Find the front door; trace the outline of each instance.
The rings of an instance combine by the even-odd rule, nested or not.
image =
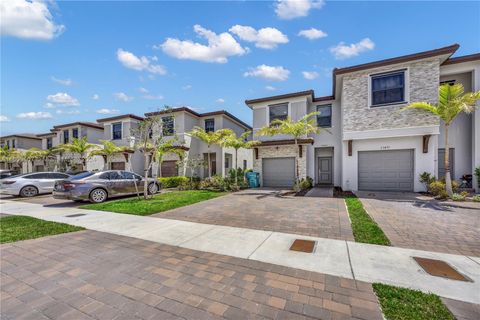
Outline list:
[[[330,157],[318,157],[318,183],[321,184],[332,184],[332,158]]]

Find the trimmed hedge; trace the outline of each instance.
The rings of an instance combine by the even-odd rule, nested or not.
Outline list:
[[[185,183],[189,181],[189,178],[184,176],[175,176],[171,177],[162,177],[158,178],[158,180],[162,188],[175,188],[179,186],[180,184]]]

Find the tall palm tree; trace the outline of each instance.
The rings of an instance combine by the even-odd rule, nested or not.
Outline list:
[[[446,191],[449,196],[453,195],[449,162],[449,154],[448,131],[450,126],[457,116],[462,113],[470,113],[474,111],[476,102],[480,99],[480,91],[474,92],[464,93],[464,88],[462,84],[456,84],[452,85],[447,84],[439,86],[439,92],[438,103],[434,104],[426,102],[414,102],[401,110],[415,109],[419,109],[432,114],[438,117],[444,122],[445,128],[445,159],[444,157]]]
[[[87,139],[88,138],[84,137],[79,139],[77,138],[73,139],[71,143],[61,145],[60,148],[67,152],[71,153],[72,154],[78,154],[82,164],[82,170],[84,170],[86,165],[86,159],[88,158],[90,149],[91,150],[96,149],[99,147],[97,145],[87,142]]]
[[[190,133],[191,136],[203,142],[207,145],[208,176],[211,177],[212,169],[211,171],[210,147],[213,145],[217,145],[221,144],[222,139],[229,134],[225,129],[218,130],[213,132],[206,132],[204,128],[196,126]]]
[[[114,143],[112,141],[106,140],[100,140],[101,144],[102,142],[103,147],[102,149],[94,150],[90,152],[90,156],[94,156],[96,155],[103,156],[105,161],[105,170],[110,170],[111,168],[111,163],[112,157],[116,154],[122,153],[126,151],[127,149],[126,147],[122,146],[118,146]]]
[[[260,129],[256,134],[258,136],[267,136],[284,135],[288,135],[293,137],[295,144],[297,150],[298,148],[298,140],[306,137],[310,134],[320,133],[322,130],[316,123],[315,117],[321,113],[319,112],[313,112],[304,116],[300,119],[298,121],[294,121],[289,117],[283,120],[281,119],[276,119],[271,122],[269,126],[266,126]],[[296,180],[299,181],[299,173],[298,154],[297,152],[295,158],[296,170]]]
[[[235,163],[237,168],[235,168],[235,185],[238,185],[238,179],[237,175],[238,171],[238,150],[241,148],[249,149],[260,143],[260,141],[252,140],[247,140],[250,135],[251,135],[251,131],[247,131],[242,134],[238,137],[234,131],[230,129],[224,129],[227,133],[222,140],[221,143],[224,147],[230,147],[235,149]]]

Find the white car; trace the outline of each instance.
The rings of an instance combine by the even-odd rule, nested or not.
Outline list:
[[[39,194],[52,193],[56,180],[68,179],[70,175],[58,172],[38,172],[36,173],[31,173],[18,175],[0,180],[0,193],[10,195],[25,197],[32,197]]]

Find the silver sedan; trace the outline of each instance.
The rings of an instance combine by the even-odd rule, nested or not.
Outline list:
[[[132,172],[111,170],[110,171],[92,172],[87,172],[76,175],[68,179],[56,182],[53,193],[53,197],[57,199],[67,199],[75,201],[79,201],[88,200],[94,203],[100,203],[105,201],[109,198],[113,197],[143,193],[144,178],[141,176]],[[151,194],[157,193],[160,189],[159,184],[153,179],[148,179],[148,193]]]
[[[57,180],[67,179],[71,176],[65,173],[53,172],[38,172],[36,173],[23,174],[5,178],[0,180],[0,193],[5,194],[24,197],[31,197],[45,193],[51,193]]]

